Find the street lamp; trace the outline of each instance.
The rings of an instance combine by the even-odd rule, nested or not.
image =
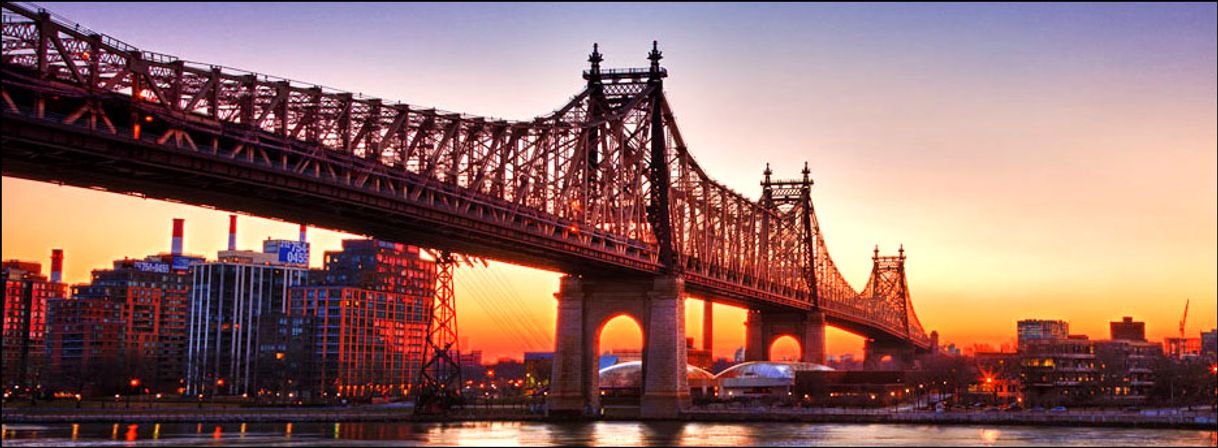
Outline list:
[[[212,398],[212,402],[215,403],[217,397],[220,393],[221,388],[224,386],[225,382],[224,378],[218,378],[215,382],[215,387],[214,392]]]
[[[131,395],[138,393],[138,388],[140,384],[140,380],[137,378],[132,378],[129,382],[131,389],[132,389],[126,398],[125,407],[130,408]]]
[[[986,386],[991,389],[992,396],[991,405],[997,405],[997,387],[993,383],[993,377],[989,376],[985,377]]]

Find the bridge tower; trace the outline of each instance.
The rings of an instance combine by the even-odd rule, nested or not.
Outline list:
[[[762,183],[762,206],[777,213],[797,213],[802,237],[800,242],[804,268],[803,277],[809,288],[812,309],[807,311],[777,311],[757,308],[749,310],[747,321],[745,359],[749,361],[761,361],[770,359],[769,349],[776,339],[785,336],[790,336],[797,340],[801,349],[800,361],[823,364],[825,360],[825,314],[821,311],[815,265],[816,249],[813,219],[814,211],[809,193],[813,184],[806,161],[801,178],[792,180],[773,180],[771,168],[767,162]],[[772,223],[768,215],[762,215],[762,252],[770,250],[769,237]]]
[[[589,83],[589,122],[600,120],[601,116],[627,110],[628,91],[650,91],[649,97],[643,99],[649,112],[647,126],[650,161],[646,175],[651,187],[645,214],[657,245],[662,269],[658,274],[623,274],[594,271],[577,272],[562,278],[559,293],[553,370],[548,398],[548,413],[553,416],[596,416],[599,410],[598,360],[600,332],[606,322],[619,315],[629,315],[643,328],[643,377],[640,416],[644,418],[674,418],[690,405],[684,314],[684,279],[678,269],[672,234],[669,199],[670,172],[666,157],[669,149],[666,121],[672,117],[664,108],[662,81],[667,72],[658,65],[663,56],[654,42],[648,57],[651,66],[645,70],[601,70],[600,63],[603,59],[597,46],[589,58],[592,67],[584,75]],[[588,169],[595,169],[596,145],[588,145]]]
[[[870,338],[866,341],[864,349],[864,368],[868,370],[901,370],[913,367],[916,349],[908,340],[915,328],[920,328],[910,302],[905,272],[905,259],[903,244],[898,251],[898,255],[881,256],[877,244],[873,257],[873,269],[869,282],[864,289],[862,297],[877,300],[886,300],[884,308],[898,312],[905,332],[905,338],[900,339],[886,338],[882,339]]]
[[[443,415],[462,402],[460,393],[462,385],[461,372],[459,361],[458,331],[455,307],[455,298],[453,284],[453,268],[455,264],[455,258],[450,252],[444,251],[437,255],[437,284],[434,301],[430,310],[428,330],[423,355],[423,361],[415,383],[416,399],[415,415]]]

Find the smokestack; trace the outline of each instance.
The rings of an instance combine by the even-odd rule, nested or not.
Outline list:
[[[62,275],[63,253],[62,249],[53,249],[51,257],[51,283],[62,283]]]
[[[228,251],[235,251],[236,249],[237,216],[233,214],[230,214],[230,221],[228,237]]]
[[[306,242],[306,226],[303,224],[301,224],[299,230],[299,241],[302,242]]]
[[[173,256],[177,256],[182,254],[183,248],[183,233],[184,219],[180,218],[173,218],[173,225],[172,248],[171,252]]]

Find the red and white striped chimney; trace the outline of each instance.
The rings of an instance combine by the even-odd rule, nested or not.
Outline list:
[[[228,251],[236,251],[237,214],[230,214],[230,221],[228,237]]]
[[[299,230],[299,241],[302,242],[306,242],[306,226],[303,224],[301,224]]]
[[[51,257],[51,283],[62,283],[63,249],[53,249]]]
[[[171,250],[172,255],[181,255],[183,252],[183,235],[184,219],[180,218],[174,218],[173,221],[172,249]]]

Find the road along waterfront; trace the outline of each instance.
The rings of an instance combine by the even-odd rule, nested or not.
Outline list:
[[[823,446],[835,445],[904,446],[1216,446],[1216,431],[1131,428],[1100,428],[963,425],[858,424],[752,422],[748,423],[659,421],[655,422],[613,421],[565,422],[518,421],[514,422],[455,422],[451,423],[387,422],[178,423],[94,423],[4,424],[3,431],[4,447],[113,445],[136,446],[192,446],[196,445],[275,446],[558,446],[562,445],[623,446]]]
[[[786,422],[851,424],[856,423],[1008,426],[1013,425],[1182,429],[1213,431],[1218,425],[1214,411],[1173,412],[1137,412],[1078,410],[1063,412],[979,412],[889,411],[874,409],[813,409],[759,407],[717,409],[693,408],[682,415],[681,420],[692,422]],[[513,409],[469,409],[444,419],[414,417],[409,409],[368,406],[363,407],[310,408],[148,409],[102,409],[8,408],[3,411],[3,423],[10,424],[108,423],[193,423],[354,422],[409,422],[494,421],[539,422],[547,420],[544,415]],[[614,420],[628,421],[637,420],[632,418],[620,418]]]

